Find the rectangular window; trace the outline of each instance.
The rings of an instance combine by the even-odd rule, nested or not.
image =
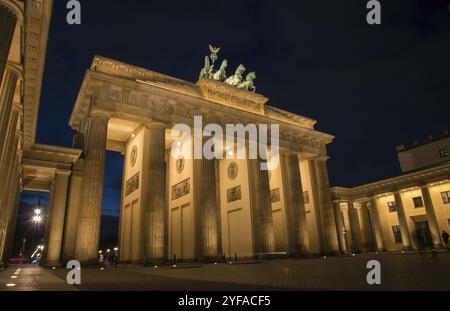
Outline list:
[[[396,226],[392,226],[392,229],[394,237],[395,243],[402,243],[402,238],[401,234],[400,227],[399,225],[394,225]]]
[[[390,213],[395,212],[397,211],[397,207],[395,201],[390,201],[392,202],[387,202],[387,203],[389,210]]]
[[[440,149],[439,152],[441,158],[449,157],[449,152],[447,148],[443,148],[445,149]]]
[[[446,204],[450,203],[450,191],[444,191],[446,192],[441,192],[441,196],[444,204]]]
[[[305,204],[309,204],[310,202],[309,193],[310,192],[307,191],[303,192],[304,202]]]
[[[413,200],[415,209],[416,208],[420,208],[424,207],[424,206],[423,202],[422,197],[414,197]]]

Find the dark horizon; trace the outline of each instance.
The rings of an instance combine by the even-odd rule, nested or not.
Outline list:
[[[72,136],[68,121],[85,72],[96,54],[153,70],[192,82],[196,81],[210,43],[222,47],[219,58],[228,58],[231,71],[241,62],[250,71],[256,71],[257,92],[270,98],[269,105],[318,120],[317,129],[335,135],[337,139],[328,147],[330,183],[334,186],[353,186],[401,174],[395,152],[396,146],[432,135],[438,136],[448,129],[450,70],[450,13],[447,8],[447,1],[398,0],[393,3],[382,2],[382,25],[367,26],[365,2],[353,0],[346,2],[345,6],[338,2],[323,4],[300,3],[292,1],[246,1],[221,3],[203,2],[173,4],[148,1],[100,1],[82,1],[82,25],[70,27],[66,22],[65,1],[55,2],[49,38],[36,141],[45,144],[71,146]],[[120,154],[108,152],[105,177],[104,214],[117,215],[120,202],[122,159]]]

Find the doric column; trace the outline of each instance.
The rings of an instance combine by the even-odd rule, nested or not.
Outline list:
[[[434,208],[431,197],[429,191],[429,189],[427,185],[420,186],[425,209],[433,243],[433,246],[437,248],[442,246],[441,239],[436,216]]]
[[[143,171],[142,175],[143,187],[142,191],[143,225],[143,239],[144,243],[143,258],[146,263],[154,263],[164,261],[164,257],[165,251],[164,247],[165,221],[165,135],[165,125],[160,123],[147,124],[144,140]]]
[[[362,247],[360,226],[358,217],[357,212],[354,206],[354,202],[349,200],[348,205],[348,214],[350,226],[351,235],[352,239],[353,251],[356,252],[361,252]]]
[[[20,72],[13,66],[8,64],[6,68],[5,75],[0,91],[0,153],[4,150],[7,140],[8,128],[10,124],[11,112],[13,108],[13,103],[16,87]]]
[[[352,230],[351,229],[350,219],[349,214],[349,210],[348,206],[344,206],[342,209],[342,215],[344,223],[345,231],[345,238],[346,246],[347,250],[349,253],[353,251],[354,247]]]
[[[81,197],[81,202],[79,220],[77,231],[77,237],[75,247],[75,259],[85,263],[96,263],[97,261],[100,227],[104,178],[105,156],[108,122],[110,117],[107,113],[100,111],[92,111],[90,117],[90,123],[88,133],[88,139],[85,152],[85,157],[84,176]]]
[[[377,200],[375,196],[374,195],[371,199],[371,205],[369,211],[372,224],[373,231],[378,252],[379,251],[383,251],[384,249],[384,243],[382,229],[381,223],[378,211]]]
[[[339,253],[339,244],[337,234],[334,212],[331,199],[329,180],[326,162],[327,158],[323,157],[312,159],[311,161],[314,168],[312,175],[311,173],[312,182],[314,189],[313,189],[317,194],[323,234],[324,249],[324,253],[335,254]]]
[[[4,238],[0,243],[0,261],[7,262],[9,254],[8,249],[8,241],[12,239],[14,235],[11,227],[16,213],[16,208],[15,204],[16,198],[18,192],[19,184],[19,176],[18,174],[20,162],[16,152],[15,157],[12,161],[8,176],[5,182],[5,190],[4,197],[2,201],[2,206],[4,206],[4,212],[3,216],[1,220],[1,228],[3,228],[5,233],[3,237]],[[16,139],[12,145],[16,145],[20,136],[16,135]]]
[[[270,194],[270,189],[268,171],[266,170],[261,170],[261,160],[259,159],[247,159],[248,172],[250,204],[252,223],[253,247],[255,255],[273,252],[275,244],[274,241],[273,225],[272,210]]]
[[[213,259],[220,255],[219,250],[219,216],[220,212],[217,198],[216,197],[216,159],[208,160],[204,158],[194,160],[193,178],[194,182],[193,189],[194,201],[195,229],[195,245],[196,253],[195,257],[201,260],[208,260]]]
[[[11,212],[8,205],[9,196],[15,183],[14,179],[16,167],[17,153],[17,148],[20,137],[16,131],[17,124],[21,111],[19,105],[15,105],[8,124],[6,136],[6,144],[0,159],[0,178],[3,182],[0,183],[0,227],[3,237],[0,241],[0,259],[2,258],[5,245],[6,238],[8,234],[8,228]]]
[[[400,229],[402,238],[402,242],[405,249],[407,250],[411,249],[411,239],[408,227],[406,215],[401,195],[400,191],[395,191],[394,193],[395,201],[397,209],[397,214],[398,216]]]
[[[361,207],[359,208],[358,215],[359,215],[361,231],[362,243],[364,250],[372,250],[374,245],[373,242],[372,228],[369,216],[369,211],[367,206],[367,202],[360,202]]]
[[[345,227],[343,221],[343,217],[339,201],[334,201],[336,202],[333,202],[335,218],[337,234],[339,243],[339,247],[342,253],[346,253],[348,251],[347,248],[346,237],[344,234]]]
[[[13,11],[2,3],[0,1],[0,83],[3,77],[5,68],[8,58],[17,22],[17,17]]]
[[[53,192],[52,200],[49,209],[48,214],[46,231],[48,231],[47,238],[49,239],[45,242],[46,250],[46,258],[45,265],[56,265],[60,264],[64,226],[66,212],[68,187],[71,171],[57,171],[55,174]]]
[[[77,226],[79,219],[81,194],[83,182],[83,173],[82,169],[83,165],[83,160],[75,162],[72,168],[72,173],[70,179],[69,189],[67,203],[67,207],[65,224],[64,235],[62,259],[63,262],[68,261],[74,259],[75,244],[76,242]]]
[[[16,184],[17,188],[11,195],[12,199],[11,206],[12,216],[10,220],[8,231],[10,233],[7,237],[6,241],[5,242],[5,249],[3,257],[5,259],[2,261],[6,262],[6,261],[12,253],[12,249],[14,241],[15,232],[17,221],[17,216],[18,218],[20,196],[22,189],[21,183],[18,181],[17,186]]]
[[[299,163],[299,157],[295,154],[291,154],[287,155],[281,155],[281,168],[285,206],[286,224],[288,243],[288,253],[296,255],[305,255],[310,251],[309,246],[309,240],[305,208]]]

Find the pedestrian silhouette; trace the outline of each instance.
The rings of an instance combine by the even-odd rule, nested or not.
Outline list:
[[[449,237],[450,237],[448,233],[447,232],[443,230],[442,233],[442,238],[444,242],[445,246],[448,250],[450,250]]]

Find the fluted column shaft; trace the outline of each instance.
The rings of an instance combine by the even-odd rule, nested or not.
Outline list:
[[[1,242],[0,261],[6,262],[9,256],[8,251],[8,241],[13,237],[14,233],[12,230],[12,225],[11,224],[14,220],[16,210],[15,201],[19,184],[19,177],[18,173],[19,165],[19,159],[16,157],[12,162],[7,179],[5,183],[6,184],[5,191],[6,191],[4,199],[2,200],[2,204],[5,208],[5,212],[3,216],[1,226],[4,230],[4,238]],[[17,143],[20,136],[16,135],[16,138],[13,144],[17,146]]]
[[[336,227],[339,245],[339,247],[342,253],[346,253],[348,250],[347,248],[346,237],[343,232],[344,232],[345,227],[343,221],[343,217],[340,205],[340,202],[334,202],[333,204],[335,217]]]
[[[434,248],[435,247],[441,247],[442,245],[441,239],[436,216],[434,208],[430,194],[428,186],[424,185],[425,186],[421,186],[421,191],[424,205],[431,234]]]
[[[21,185],[19,181],[16,185],[17,189],[13,189],[14,192],[10,194],[12,199],[11,203],[12,218],[11,216],[8,231],[9,233],[5,242],[5,248],[3,256],[4,260],[2,261],[6,262],[10,255],[11,256],[13,244],[14,242],[14,237],[17,221],[17,220],[20,204],[19,205],[21,190]]]
[[[4,152],[3,151],[7,142],[7,137],[8,129],[11,123],[10,120],[12,112],[13,106],[13,102],[18,79],[18,72],[12,68],[8,65],[5,72],[5,76],[2,85],[0,89],[0,152]]]
[[[369,216],[369,211],[367,206],[367,202],[360,202],[361,206],[359,210],[360,223],[361,229],[362,244],[364,249],[367,250],[373,249],[373,242],[372,229]]]
[[[374,235],[377,248],[378,251],[383,251],[385,247],[384,246],[384,242],[381,223],[378,211],[377,200],[375,196],[371,198],[371,204],[370,211],[369,209],[371,219],[373,226]]]
[[[142,189],[143,199],[142,205],[143,209],[143,237],[144,245],[143,256],[145,262],[160,262],[164,260],[165,252],[165,235],[165,179],[165,124],[149,124],[146,129],[144,147],[143,173],[142,177],[144,189]]]
[[[400,229],[402,238],[402,242],[405,249],[411,249],[411,239],[408,227],[406,215],[401,194],[399,191],[395,191],[397,192],[394,192],[395,201],[397,209],[397,214],[398,216]]]
[[[339,244],[337,234],[336,225],[333,206],[332,206],[328,172],[327,170],[326,159],[321,158],[317,158],[311,161],[314,168],[312,178],[314,190],[317,194],[323,234],[324,253],[335,254],[339,252]]]
[[[285,203],[285,210],[287,231],[288,243],[288,253],[300,255],[301,254],[305,254],[309,252],[309,240],[303,192],[298,156],[294,154],[281,156],[281,168],[283,183],[283,188]]]
[[[356,209],[355,209],[353,201],[349,201],[348,204],[348,214],[350,226],[352,240],[353,250],[355,252],[360,252],[362,248],[361,238],[361,234],[359,221]]]
[[[67,197],[70,175],[70,171],[57,171],[55,176],[52,199],[48,214],[46,231],[50,232],[45,236],[49,239],[45,242],[46,248],[46,260],[45,264],[50,265],[55,265],[60,263],[65,217],[66,213]]]
[[[105,155],[106,144],[109,115],[100,111],[91,113],[86,150],[83,185],[81,195],[81,202],[79,220],[77,231],[77,237],[75,247],[75,259],[85,263],[93,263],[97,262],[102,204],[103,194]]]
[[[4,75],[5,68],[8,58],[17,22],[17,17],[11,9],[0,3],[0,83]]]
[[[219,256],[219,226],[218,219],[220,212],[216,195],[216,167],[215,160],[208,160],[204,158],[194,160],[194,171],[193,175],[194,181],[194,199],[195,209],[194,213],[196,221],[195,229],[196,243],[196,258],[207,260]]]
[[[9,196],[15,184],[17,184],[17,180],[14,179],[16,167],[17,149],[20,137],[16,133],[17,122],[21,112],[19,106],[14,106],[13,112],[9,121],[8,124],[6,136],[6,144],[0,159],[0,180],[4,181],[0,185],[0,229],[2,233],[2,237],[0,240],[0,260],[3,256],[6,238],[8,234],[9,221],[12,213],[8,205]]]
[[[252,223],[253,247],[255,255],[273,252],[275,244],[274,240],[273,223],[272,211],[270,193],[268,170],[261,170],[261,160],[259,159],[247,159],[247,165],[248,167],[250,204]]]

